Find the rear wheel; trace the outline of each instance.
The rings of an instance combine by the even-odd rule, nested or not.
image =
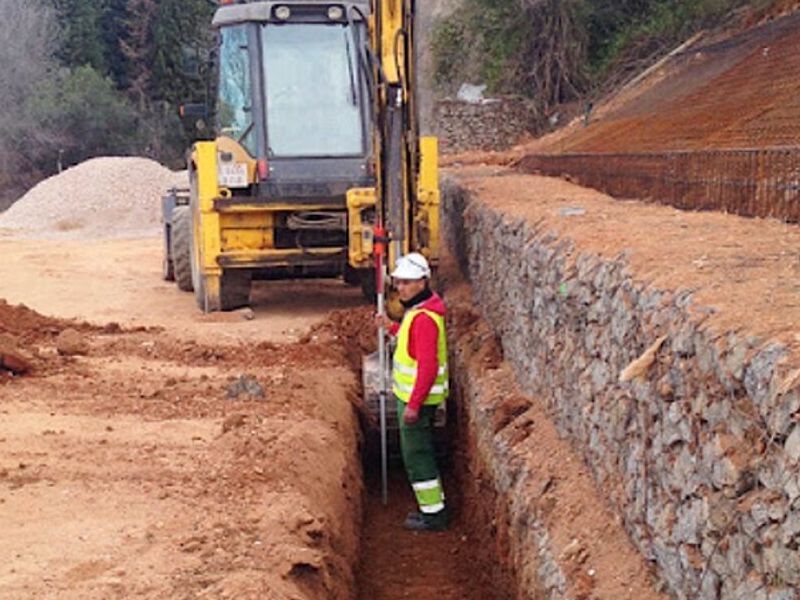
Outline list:
[[[173,263],[169,258],[165,257],[162,262],[162,276],[165,281],[171,282],[175,280]]]
[[[178,206],[173,210],[170,243],[171,249],[170,253],[172,258],[171,263],[173,276],[180,290],[193,291],[191,255],[191,215],[188,206]]]

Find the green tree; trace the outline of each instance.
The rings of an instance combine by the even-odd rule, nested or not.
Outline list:
[[[120,89],[126,89],[129,85],[128,75],[129,65],[121,47],[121,41],[127,37],[127,25],[129,17],[127,9],[128,0],[103,0],[103,8],[100,25],[103,44],[106,54],[106,59],[108,66],[108,73]]]
[[[153,88],[152,67],[154,48],[152,31],[157,7],[155,0],[128,0],[126,8],[128,18],[126,22],[126,36],[120,40],[120,47],[129,67],[127,73],[128,93],[141,110],[145,110],[149,103]]]
[[[27,107],[28,119],[38,124],[38,134],[34,133],[17,151],[32,163],[45,166],[54,165],[60,155],[65,164],[74,164],[95,156],[135,154],[141,150],[140,117],[129,101],[117,91],[114,82],[89,65],[85,65],[71,70],[64,70],[42,87]]]
[[[552,105],[576,99],[581,95],[586,84],[585,64],[586,36],[583,20],[587,0],[464,0],[463,8],[438,26],[434,34],[435,70],[437,83],[452,90],[464,81],[487,83],[490,92],[517,94],[531,97],[543,115]]]
[[[154,102],[166,102],[174,106],[183,101],[205,97],[206,74],[203,70],[187,69],[188,64],[204,66],[212,45],[211,22],[214,7],[206,0],[127,0],[127,35],[122,47],[129,64],[130,93],[141,107]]]
[[[205,0],[189,2],[178,0],[165,0],[159,4],[154,25],[153,36],[155,48],[153,59],[153,76],[158,83],[156,97],[173,103],[200,98],[205,93],[207,72],[204,68],[207,63],[212,44],[211,23],[214,8]]]
[[[208,0],[128,0],[126,6],[127,15],[126,30],[121,46],[127,63],[127,91],[143,116],[143,124],[149,153],[160,160],[172,162],[198,134],[189,123],[182,124],[177,117],[178,105],[184,102],[207,100],[208,72],[207,65],[213,42],[210,26],[214,8]]]
[[[61,26],[60,47],[56,56],[65,64],[71,66],[89,65],[103,73],[108,73],[107,51],[102,34],[102,20],[104,12],[104,3],[100,0],[52,0],[53,5],[57,12]]]

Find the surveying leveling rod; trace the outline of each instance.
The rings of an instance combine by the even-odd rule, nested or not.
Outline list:
[[[386,334],[382,318],[378,330],[379,366],[380,371],[379,379],[380,442],[381,446],[381,470],[382,500],[384,506],[388,503],[387,427],[386,418],[387,387],[386,374],[387,369]],[[374,229],[374,244],[377,304],[377,312],[381,317],[385,316],[385,291],[384,280],[385,274],[384,260],[386,245],[386,239],[384,229],[377,223]]]

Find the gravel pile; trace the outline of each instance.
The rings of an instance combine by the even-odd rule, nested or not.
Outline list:
[[[131,157],[102,157],[89,160],[41,182],[0,215],[0,229],[11,229],[23,234],[48,237],[89,238],[146,236],[157,234],[159,230],[160,198],[170,186],[187,186],[188,179],[185,172],[173,172],[151,159]]]

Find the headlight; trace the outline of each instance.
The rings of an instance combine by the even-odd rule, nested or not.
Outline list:
[[[344,15],[343,8],[340,6],[330,6],[327,11],[327,15],[330,20],[337,21],[342,19]]]
[[[289,6],[283,5],[276,7],[274,11],[274,15],[277,19],[282,20],[288,20],[291,16],[291,11]]]

